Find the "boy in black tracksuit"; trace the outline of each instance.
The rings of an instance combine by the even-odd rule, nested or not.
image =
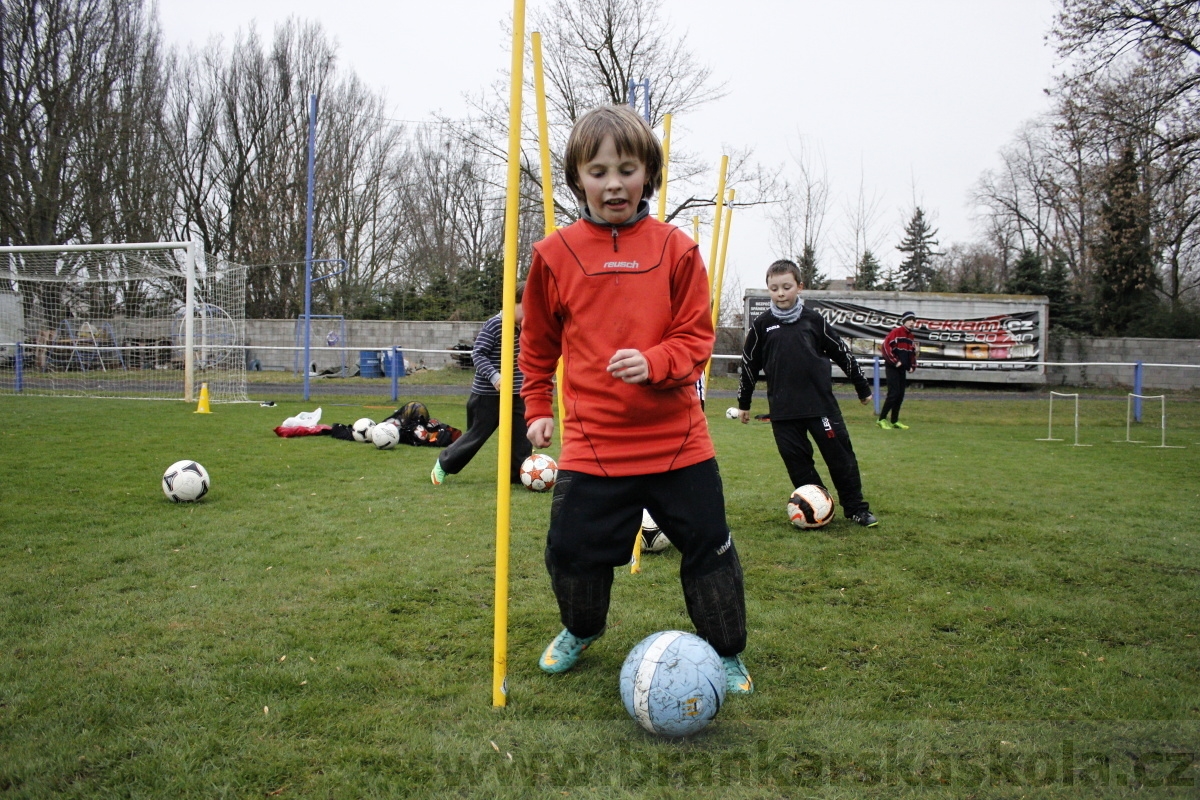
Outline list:
[[[819,313],[805,307],[798,293],[802,287],[799,268],[791,261],[781,260],[770,265],[766,277],[772,301],[770,310],[760,315],[754,322],[744,344],[738,400],[739,416],[743,423],[749,422],[749,409],[760,369],[765,373],[768,386],[768,402],[773,434],[794,488],[811,483],[824,486],[815,467],[809,435],[816,441],[847,517],[866,528],[879,524],[862,495],[860,472],[847,429],[832,390],[831,359],[850,378],[863,405],[872,400],[869,384],[852,353]]]

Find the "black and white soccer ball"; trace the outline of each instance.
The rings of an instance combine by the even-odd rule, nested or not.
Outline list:
[[[735,420],[739,418],[740,412],[737,407],[731,407],[726,410],[725,415],[728,419]]]
[[[364,417],[355,421],[352,426],[352,435],[355,442],[365,443],[370,441],[371,431],[376,424],[372,419]]]
[[[642,540],[642,553],[656,553],[664,551],[672,545],[669,539],[662,531],[648,511],[643,509],[641,534]]]
[[[393,449],[400,442],[400,435],[399,428],[394,424],[389,421],[385,421],[374,426],[371,430],[371,441],[378,449],[385,450]]]
[[[815,484],[809,484],[795,488],[787,503],[787,514],[793,525],[803,529],[816,529],[826,525],[834,518],[834,500],[823,487]]]
[[[204,467],[197,462],[189,460],[182,460],[174,463],[164,472],[162,479],[162,487],[165,495],[174,502],[191,502],[198,501],[206,495],[210,487],[210,477]]]

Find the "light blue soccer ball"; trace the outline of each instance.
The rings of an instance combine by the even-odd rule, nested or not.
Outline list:
[[[719,656],[705,640],[693,634],[679,631],[663,631],[645,638],[632,649],[625,661],[620,674],[620,691],[627,712],[644,728],[653,733],[670,737],[683,737],[697,733],[715,717],[724,701],[726,688],[725,669]]]

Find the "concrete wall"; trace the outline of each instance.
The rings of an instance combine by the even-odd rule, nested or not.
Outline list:
[[[357,368],[360,350],[380,350],[398,346],[404,348],[404,360],[413,367],[440,368],[455,359],[451,354],[419,352],[425,350],[448,350],[461,343],[471,344],[482,325],[483,321],[435,322],[348,320],[343,323],[339,320],[313,319],[311,346],[318,371],[342,366],[344,360],[349,374],[354,374]],[[257,360],[264,370],[292,370],[303,361],[291,350],[271,350],[266,348],[303,346],[303,332],[298,338],[296,320],[256,320],[246,321],[246,338],[249,364]],[[336,336],[335,349],[327,349],[332,335]]]
[[[342,350],[313,350],[318,370],[341,366],[344,355],[349,375],[356,371],[360,350],[385,349],[394,345],[404,348],[405,361],[412,365],[439,368],[455,360],[452,354],[419,352],[423,350],[448,350],[460,343],[470,345],[484,322],[345,321],[345,339],[338,320],[313,320],[312,348],[325,347],[329,333],[337,333]],[[1048,362],[1113,362],[1123,364],[1137,362],[1200,365],[1200,340],[1063,338],[1052,336],[1044,358]],[[258,360],[263,369],[292,370],[300,361],[292,351],[266,350],[268,346],[292,348],[297,345],[295,320],[247,320],[248,360]],[[1053,385],[1133,386],[1133,367],[1119,366],[1056,367],[1045,366],[1046,383]],[[1200,389],[1200,368],[1191,369],[1144,367],[1143,389]],[[720,328],[715,353],[725,355],[741,354],[742,328]],[[712,374],[737,374],[738,359],[717,359]],[[913,377],[935,383],[940,376],[929,370],[930,375]]]
[[[1052,337],[1046,357],[1047,362],[1090,363],[1083,367],[1046,366],[1047,383],[1054,385],[1113,387],[1132,387],[1134,383],[1134,368],[1129,366],[1097,366],[1097,364],[1128,364],[1140,361],[1145,363],[1194,365],[1198,368],[1143,367],[1143,389],[1187,390],[1200,388],[1200,340],[1182,340],[1139,338],[1108,339]]]

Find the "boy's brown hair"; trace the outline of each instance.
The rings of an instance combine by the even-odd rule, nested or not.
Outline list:
[[[790,260],[785,259],[781,259],[772,263],[768,268],[766,275],[766,281],[769,282],[772,275],[777,275],[790,274],[795,278],[797,285],[803,288],[803,282],[800,269],[796,263]]]
[[[636,157],[646,168],[646,183],[642,197],[648,200],[661,185],[664,158],[661,145],[647,123],[629,107],[624,105],[613,105],[592,109],[577,120],[568,139],[565,156],[565,175],[567,184],[580,203],[585,202],[585,194],[579,182],[579,167],[596,156],[605,136],[611,135],[619,155]]]

